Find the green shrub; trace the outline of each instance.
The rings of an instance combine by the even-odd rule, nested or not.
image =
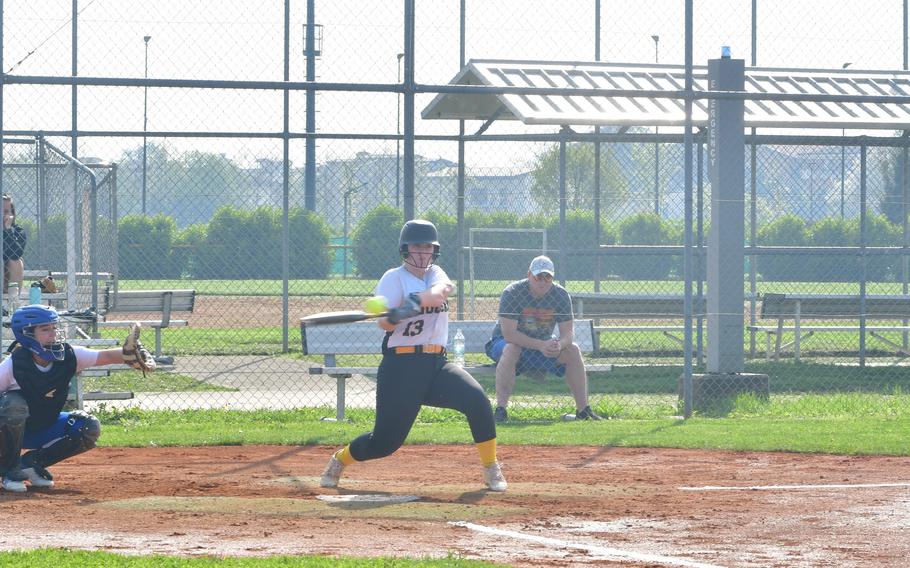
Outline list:
[[[578,280],[594,278],[596,261],[600,257],[594,251],[601,244],[614,244],[617,237],[610,226],[602,226],[600,243],[596,239],[593,213],[584,211],[569,211],[566,216],[566,243],[562,244],[562,234],[558,217],[548,219],[546,226],[548,239],[549,254],[556,264],[558,278]],[[609,273],[611,263],[601,258],[601,278]],[[560,251],[581,253],[560,255]],[[523,269],[527,272],[527,265]]]
[[[280,208],[261,206],[249,212],[232,206],[223,206],[216,211],[206,230],[194,230],[192,237],[196,242],[191,264],[194,275],[201,278],[243,279],[255,277],[268,278],[281,278],[283,273],[282,255],[283,217]],[[289,274],[291,278],[324,278],[328,276],[331,263],[331,251],[329,247],[330,232],[326,223],[314,213],[293,207],[288,213],[289,235]]]
[[[795,215],[786,215],[759,229],[756,239],[757,245],[772,246],[806,246],[808,238],[805,220]],[[773,255],[759,255],[756,262],[757,270],[765,281],[796,281],[804,278],[803,274],[807,259],[797,255]]]
[[[119,278],[139,279],[177,278],[180,274],[180,266],[172,266],[170,255],[172,243],[177,227],[173,219],[162,214],[151,217],[142,215],[129,215],[121,218],[118,227],[118,274]]]
[[[618,239],[620,245],[671,245],[671,228],[658,214],[646,212],[637,214],[620,221],[618,229]],[[631,280],[653,280],[666,279],[670,274],[675,264],[680,264],[680,260],[672,256],[661,254],[622,256],[612,257],[610,271],[621,278]]]
[[[401,228],[404,222],[400,211],[387,205],[380,205],[370,211],[362,217],[354,230],[352,238],[352,254],[358,275],[363,278],[379,278],[386,270],[400,265],[401,261],[398,251],[398,241]]]
[[[198,272],[197,267],[201,259],[200,254],[203,250],[206,238],[207,225],[203,224],[195,224],[187,227],[178,233],[175,238],[172,246],[171,257],[173,263],[180,268],[182,276],[193,277],[198,277]]]
[[[331,233],[328,225],[323,218],[312,212],[298,207],[289,209],[289,238],[290,278],[322,279],[327,277],[331,268],[332,252],[329,246]],[[275,245],[280,249],[280,238]],[[279,273],[280,271],[280,256],[279,258]]]
[[[901,243],[902,230],[899,225],[891,223],[885,215],[869,216],[867,218],[867,246],[896,246]],[[867,259],[867,266],[866,279],[873,281],[893,281],[899,276],[901,263],[899,256],[869,255]],[[856,243],[859,244],[859,224],[857,219]],[[854,278],[859,279],[859,272]]]
[[[450,279],[454,280],[457,278],[458,258],[457,219],[453,216],[438,212],[432,211],[422,214],[422,218],[432,222],[436,227],[439,235],[440,249],[440,256],[436,263],[446,271]]]

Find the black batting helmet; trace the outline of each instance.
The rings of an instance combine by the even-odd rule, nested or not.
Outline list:
[[[419,219],[415,219],[406,222],[402,228],[400,233],[399,244],[399,251],[403,259],[408,258],[408,244],[414,244],[429,243],[434,245],[433,262],[440,256],[440,245],[438,241],[438,232],[434,224],[430,221]]]

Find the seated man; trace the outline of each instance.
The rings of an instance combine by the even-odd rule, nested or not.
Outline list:
[[[26,243],[26,234],[23,228],[15,223],[16,217],[15,206],[10,196],[4,194],[3,198],[3,252],[2,250],[4,272],[3,277],[2,291],[5,298],[9,283],[17,283],[21,293],[23,282],[24,264],[22,258]]]
[[[564,288],[553,282],[555,271],[554,263],[546,255],[532,259],[526,279],[514,282],[505,288],[500,297],[499,320],[486,347],[486,354],[496,362],[496,386],[497,406],[494,413],[497,423],[507,420],[507,406],[519,373],[540,379],[548,372],[564,377],[574,397],[577,410],[575,418],[579,420],[600,419],[589,406],[587,395],[587,376],[581,352],[577,344],[573,343],[573,314],[570,296]],[[559,338],[553,333],[557,323],[559,327]]]

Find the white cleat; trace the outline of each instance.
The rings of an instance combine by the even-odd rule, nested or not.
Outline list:
[[[24,481],[15,480],[5,477],[4,477],[2,481],[2,486],[5,491],[18,493],[22,493],[27,491],[27,489]]]
[[[46,488],[53,487],[54,483],[52,475],[45,469],[39,466],[33,466],[35,467],[24,468],[20,471],[27,476],[27,480],[33,487]]]
[[[484,468],[483,477],[484,483],[491,491],[498,492],[503,492],[507,490],[508,485],[503,475],[499,462],[495,462],[492,464]]]
[[[321,477],[320,486],[326,488],[334,488],[338,485],[344,466],[333,454],[325,468]]]

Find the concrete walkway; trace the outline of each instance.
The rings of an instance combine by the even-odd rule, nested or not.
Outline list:
[[[230,391],[168,392],[137,392],[132,400],[85,401],[85,409],[91,409],[103,402],[107,407],[139,407],[145,409],[188,409],[225,408],[234,410],[285,409],[323,406],[335,409],[338,380],[327,375],[309,375],[310,362],[286,357],[257,355],[253,356],[179,356],[175,358],[174,367],[166,372],[189,376],[203,383],[234,389]],[[356,375],[344,381],[346,407],[373,407],[375,402],[375,383],[373,379]]]

